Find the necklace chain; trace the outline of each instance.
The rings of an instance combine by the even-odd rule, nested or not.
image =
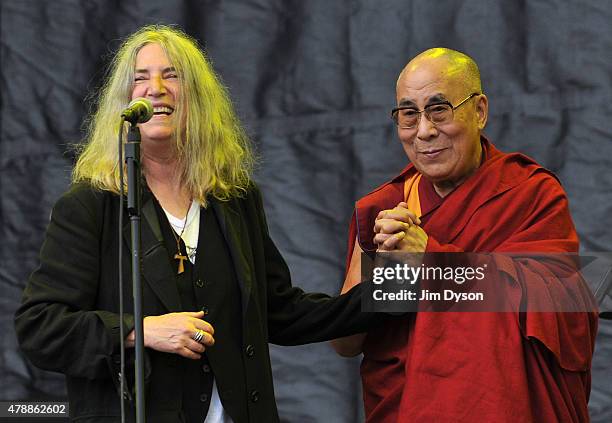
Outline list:
[[[190,204],[185,217],[185,221],[180,233],[177,237],[176,231],[172,227],[172,233],[176,241],[177,245],[177,252],[174,257],[175,259],[179,260],[178,267],[178,274],[182,274],[184,271],[184,261],[188,259],[188,256],[183,255],[180,246],[180,241],[187,226],[189,215],[192,206],[193,200],[190,203]],[[185,242],[186,249],[188,248]],[[189,255],[189,252],[186,253]]]

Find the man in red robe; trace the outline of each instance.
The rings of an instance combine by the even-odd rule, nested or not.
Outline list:
[[[397,108],[392,111],[401,143],[411,163],[402,173],[357,202],[351,225],[344,292],[361,280],[361,253],[377,251],[397,251],[417,253],[443,252],[514,253],[577,253],[579,241],[569,212],[566,194],[554,175],[524,155],[500,153],[481,133],[487,121],[488,101],[482,91],[478,67],[470,57],[449,49],[436,48],[421,53],[404,68],[397,82]],[[522,312],[518,309],[510,312],[469,313],[465,312],[419,312],[407,314],[372,332],[333,341],[334,349],[344,357],[364,353],[361,370],[367,422],[584,422],[589,420],[587,406],[590,389],[590,369],[598,317],[594,312],[555,313]],[[556,311],[555,302],[563,294],[555,283],[548,283],[538,262],[528,261],[498,266],[500,289],[524,303],[529,295]],[[588,309],[589,293],[578,288],[570,295],[580,310]]]

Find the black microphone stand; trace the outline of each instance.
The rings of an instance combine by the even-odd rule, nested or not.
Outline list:
[[[141,264],[141,177],[140,146],[141,140],[139,128],[134,123],[130,123],[127,142],[125,146],[125,161],[127,170],[128,182],[127,208],[131,226],[132,277],[133,290],[135,333],[135,379],[136,401],[136,423],[145,423],[144,370],[144,342],[142,300]]]

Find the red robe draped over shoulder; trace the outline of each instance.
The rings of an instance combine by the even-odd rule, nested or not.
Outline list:
[[[496,313],[426,312],[411,313],[369,333],[364,343],[364,355],[361,367],[366,418],[369,423],[430,422],[589,422],[587,406],[590,389],[590,370],[597,325],[597,315],[593,313],[521,313],[517,311]],[[501,252],[574,253],[578,251],[578,239],[569,211],[566,195],[555,176],[524,155],[501,153],[483,137],[482,142],[485,160],[476,172],[423,217],[423,228],[429,237],[426,252]],[[358,201],[351,224],[348,263],[356,238],[364,251],[374,251],[373,226],[378,211],[395,207],[403,198],[404,181],[417,171],[410,164],[401,174]],[[523,273],[538,271],[527,267],[508,270],[509,283],[518,287],[518,295],[527,288],[541,290],[547,287],[524,287]]]

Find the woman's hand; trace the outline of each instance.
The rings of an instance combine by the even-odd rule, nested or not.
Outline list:
[[[214,331],[213,327],[207,322],[201,319],[205,316],[203,311],[196,312],[182,312],[170,313],[158,316],[148,316],[143,319],[144,337],[144,346],[158,351],[177,354],[187,358],[196,360],[201,358],[201,354],[205,351],[206,347],[211,347],[215,342],[213,337]],[[126,337],[126,345],[130,346],[134,346],[134,330]],[[193,340],[201,337],[200,341]],[[197,334],[202,330],[202,335]]]

